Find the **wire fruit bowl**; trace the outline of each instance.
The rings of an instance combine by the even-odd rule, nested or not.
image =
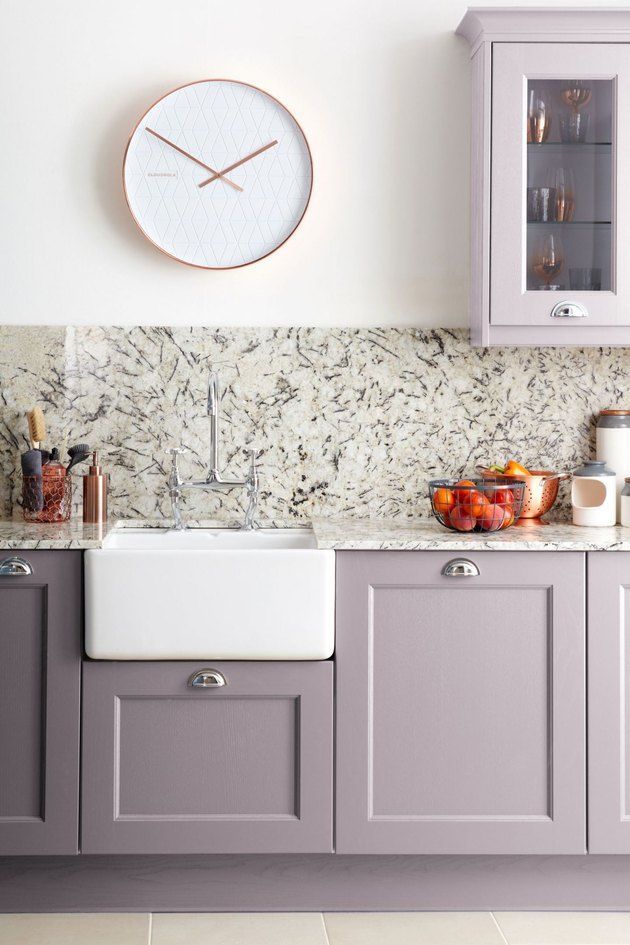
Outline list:
[[[450,530],[460,532],[489,532],[503,530],[514,524],[521,516],[525,494],[525,482],[509,477],[496,476],[491,478],[465,480],[443,479],[429,481],[429,494],[433,513],[438,522]]]

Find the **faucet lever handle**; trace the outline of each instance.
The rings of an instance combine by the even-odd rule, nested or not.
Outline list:
[[[260,452],[258,449],[252,448],[245,449],[245,451],[249,458],[249,471],[247,479],[248,483],[248,489],[257,491],[258,489],[259,478],[256,460]]]
[[[168,447],[165,452],[171,456],[171,471],[169,481],[170,485],[178,484],[179,480],[179,456],[190,451],[188,448],[182,446],[178,447]]]

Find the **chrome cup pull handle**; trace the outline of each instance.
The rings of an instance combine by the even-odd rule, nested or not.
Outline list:
[[[222,673],[214,669],[202,669],[191,676],[188,681],[188,686],[194,688],[214,688],[226,686],[227,682]]]
[[[448,562],[442,569],[442,575],[452,577],[465,577],[480,576],[480,571],[476,564],[468,559],[462,558],[455,558]]]
[[[0,576],[24,576],[33,574],[33,566],[26,560],[18,556],[13,556],[5,559],[0,562]]]
[[[566,300],[558,303],[553,307],[550,313],[550,317],[555,318],[581,318],[588,317],[588,312],[584,305],[578,302]]]

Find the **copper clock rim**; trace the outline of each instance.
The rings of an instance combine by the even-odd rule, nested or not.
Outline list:
[[[266,90],[247,82],[226,78],[211,78],[188,82],[167,91],[152,103],[139,118],[128,137],[123,156],[122,165],[122,179],[125,201],[136,226],[149,242],[164,255],[186,266],[205,271],[228,271],[246,267],[267,258],[281,248],[294,234],[303,220],[310,203],[313,188],[314,170],[312,152],[307,138],[302,127],[293,114],[280,100]],[[250,261],[231,266],[204,266],[184,260],[167,251],[148,235],[138,220],[131,206],[125,180],[125,170],[128,151],[133,137],[143,121],[151,110],[164,99],[182,89],[209,82],[227,82],[247,87],[265,95],[286,111],[295,123],[301,134],[306,145],[311,170],[309,192],[301,216],[292,230],[281,242],[268,252]]]

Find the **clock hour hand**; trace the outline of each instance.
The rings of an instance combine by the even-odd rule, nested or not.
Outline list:
[[[225,176],[228,170],[218,172],[208,165],[198,159],[161,135],[149,127],[145,126],[146,131],[181,154],[188,158],[200,166],[209,171],[214,175],[212,179],[220,178],[227,184],[237,190],[242,192],[243,188]]]
[[[265,151],[278,144],[278,140],[274,140],[242,159],[225,168],[219,172],[214,171],[212,176],[201,182],[198,186],[203,187],[210,183],[218,178],[226,179],[222,176],[247,162]]]

